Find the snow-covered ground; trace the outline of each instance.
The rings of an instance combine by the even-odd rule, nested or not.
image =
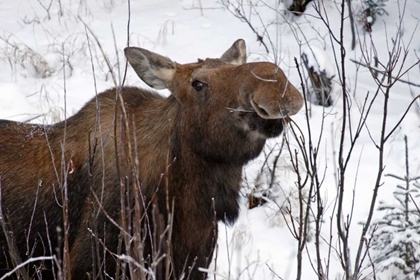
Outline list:
[[[332,245],[338,249],[335,208],[337,159],[343,113],[341,97],[339,47],[329,35],[328,30],[311,3],[302,17],[296,17],[283,9],[291,1],[244,1],[246,16],[264,38],[269,50],[268,54],[248,25],[236,18],[218,0],[153,0],[131,1],[130,29],[128,31],[128,6],[125,0],[98,0],[87,1],[61,0],[63,15],[60,16],[59,0],[16,0],[0,2],[0,118],[39,123],[53,123],[73,114],[97,93],[114,86],[110,73],[93,33],[117,74],[123,72],[125,63],[123,52],[129,33],[130,45],[142,47],[167,56],[180,63],[192,62],[199,58],[218,57],[238,38],[246,39],[249,61],[267,60],[278,62],[295,87],[302,88],[294,58],[301,62],[301,53],[306,53],[315,69],[324,70],[333,80],[333,106],[328,108],[312,105],[309,121],[314,142],[320,141],[318,164],[318,171],[323,180],[321,195],[325,204],[324,224],[320,233],[327,241],[332,233]],[[239,219],[232,228],[220,224],[217,259],[209,268],[211,279],[296,279],[296,266],[297,244],[279,211],[278,204],[271,202],[248,211],[244,198]],[[407,68],[419,60],[420,46],[420,32],[417,28],[420,9],[420,1],[408,0],[403,18],[399,24],[405,1],[389,0],[384,7],[389,15],[378,16],[369,36],[356,21],[357,42],[355,51],[350,50],[351,36],[348,17],[344,21],[344,46],[346,50],[345,69],[350,99],[353,130],[359,119],[361,105],[367,96],[371,97],[378,88],[368,70],[351,61],[362,61],[361,47],[375,45],[379,62],[387,63],[390,49],[399,29],[404,43],[401,47],[409,50],[402,69],[409,71],[401,78],[417,85],[398,82],[392,87],[389,100],[387,131],[396,125],[415,96],[420,95],[420,67]],[[364,220],[368,214],[378,167],[378,152],[376,145],[380,135],[383,115],[383,94],[379,93],[360,136],[355,145],[348,165],[343,216],[351,215],[350,238],[350,256],[354,260]],[[407,134],[410,159],[410,171],[413,177],[420,175],[420,111],[415,103],[390,138],[384,154],[385,174],[405,175],[404,138]],[[287,194],[296,192],[295,183],[297,178],[292,169],[288,152],[284,151],[278,163],[277,180],[285,195],[279,195],[277,203],[282,203]],[[340,1],[324,0],[323,13],[328,15],[330,31],[338,38],[340,31]],[[302,279],[316,279],[316,274],[310,263],[315,261],[315,245],[312,237],[304,253],[304,266]],[[391,204],[396,202],[393,193],[399,181],[390,177],[383,177],[378,199]],[[337,253],[332,251],[329,279],[341,278],[342,270]],[[246,168],[247,180],[252,183],[263,160],[262,156]],[[300,126],[308,140],[305,113],[303,109],[293,120]],[[130,85],[145,86],[129,67],[126,84]],[[321,245],[322,258],[326,260],[329,248],[324,241]],[[350,139],[346,139],[343,149],[348,152]],[[360,1],[352,1],[356,10],[361,8]],[[268,142],[271,147],[282,139]],[[366,270],[362,277],[371,278]],[[216,278],[211,274],[216,266]],[[404,61],[400,58],[398,66]],[[298,202],[292,198],[292,204]]]

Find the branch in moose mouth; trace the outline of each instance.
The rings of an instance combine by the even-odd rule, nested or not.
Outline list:
[[[296,126],[296,123],[288,116],[287,116],[283,119],[285,124],[287,124],[291,122],[295,124]]]
[[[252,113],[256,113],[255,110],[249,110],[242,108],[233,108],[227,107],[225,108],[231,112],[243,112]]]

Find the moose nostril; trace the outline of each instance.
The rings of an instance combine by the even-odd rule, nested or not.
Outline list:
[[[266,111],[267,110],[263,108],[263,107],[258,104],[257,105],[259,109],[261,114],[265,116],[269,116],[269,113]]]
[[[253,108],[257,114],[261,117],[265,119],[277,119],[282,118],[282,116],[280,108],[275,106],[274,104],[270,104],[269,102],[256,102],[254,99],[250,99],[250,102]]]

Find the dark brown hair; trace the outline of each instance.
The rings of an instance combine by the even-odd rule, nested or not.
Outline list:
[[[69,265],[73,279],[88,278],[87,274],[106,272],[113,277],[121,255],[129,251],[118,252],[123,214],[132,215],[136,200],[142,207],[141,217],[144,221],[140,236],[144,236],[144,264],[150,267],[153,253],[158,245],[162,247],[161,255],[169,253],[170,279],[178,279],[183,275],[192,279],[203,279],[206,275],[198,267],[208,268],[217,239],[217,221],[233,224],[239,213],[238,199],[243,166],[261,152],[267,138],[276,137],[282,132],[285,118],[298,112],[303,102],[301,95],[276,65],[268,62],[246,63],[246,49],[244,40],[238,40],[218,59],[207,59],[194,63],[181,65],[167,58],[140,48],[125,48],[125,54],[132,67],[143,81],[155,89],[168,88],[172,94],[166,98],[153,91],[130,87],[108,90],[89,101],[77,114],[62,122],[52,125],[36,125],[0,120],[0,162],[1,208],[7,223],[3,223],[7,233],[0,231],[0,275],[10,271],[17,260],[24,261],[30,257],[56,255],[63,244],[64,229],[68,240]],[[153,236],[164,233],[167,224],[171,224],[168,244],[153,243]],[[44,279],[52,276],[51,267],[46,260],[43,273]],[[103,246],[99,251],[106,254],[105,260],[98,262],[97,245]],[[156,277],[163,279],[167,277],[162,268]],[[30,270],[30,276],[37,271]],[[122,204],[123,198],[128,208]],[[42,264],[36,263],[40,270]]]

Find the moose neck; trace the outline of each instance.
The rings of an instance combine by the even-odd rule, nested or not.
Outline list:
[[[140,130],[137,135],[142,135],[142,141],[138,141],[137,151],[140,164],[139,169],[142,184],[148,188],[144,192],[149,198],[153,197],[157,189],[166,196],[166,190],[169,186],[170,200],[174,199],[175,215],[179,221],[183,215],[190,216],[184,220],[189,222],[193,221],[199,226],[205,226],[212,225],[215,219],[232,224],[237,217],[239,209],[238,200],[242,170],[242,165],[236,162],[218,161],[203,155],[191,148],[194,144],[191,140],[191,125],[184,119],[182,109],[175,97],[171,96],[167,98],[157,97],[149,100],[148,111],[138,110],[133,106],[135,117],[138,122],[135,129]],[[167,211],[166,201],[159,202],[162,213]],[[200,214],[195,210],[200,209]],[[178,186],[176,189],[170,186]],[[196,215],[197,219],[192,217]]]
[[[236,220],[239,210],[238,200],[242,171],[242,165],[235,162],[223,161],[216,161],[212,158],[204,156],[191,148],[195,144],[191,140],[190,134],[192,133],[188,125],[184,125],[184,120],[180,119],[176,121],[177,125],[172,134],[170,150],[171,158],[175,160],[170,168],[170,177],[169,184],[172,180],[177,186],[184,186],[176,190],[172,190],[176,201],[179,201],[179,205],[174,205],[180,211],[191,214],[199,208],[201,212],[196,214],[202,217],[197,220],[207,221],[212,224],[216,220],[231,224]],[[185,196],[189,199],[180,199]],[[183,114],[179,114],[180,118]]]

